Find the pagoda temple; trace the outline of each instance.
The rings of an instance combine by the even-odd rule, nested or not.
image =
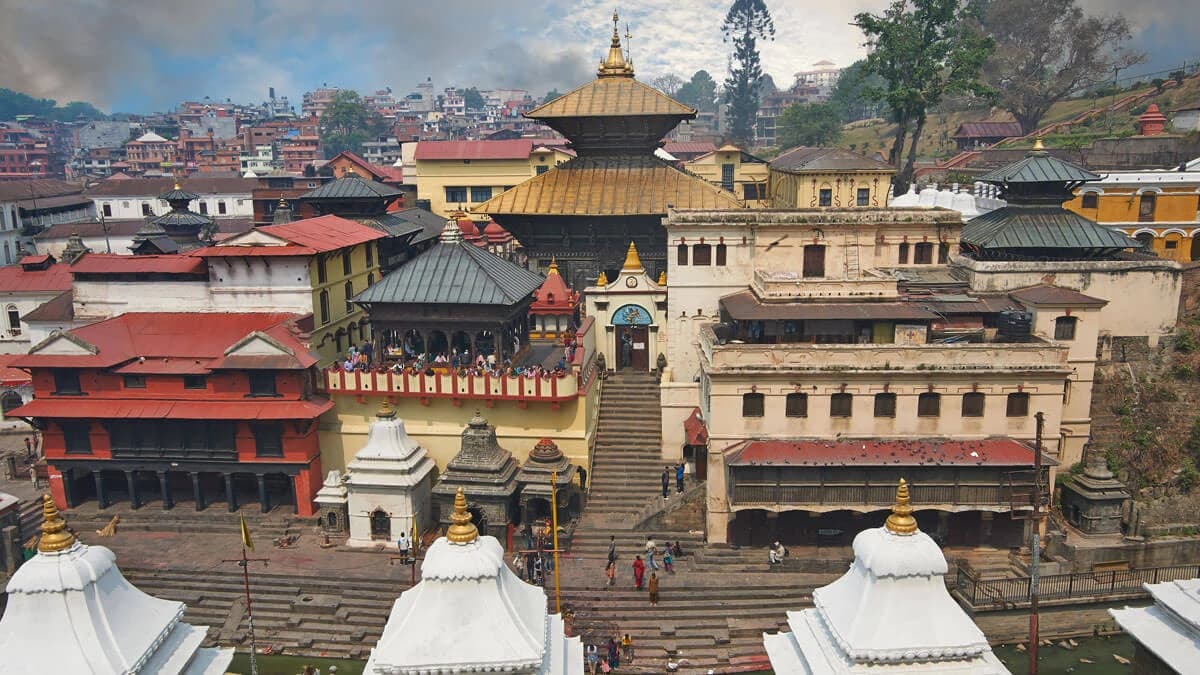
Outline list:
[[[520,503],[522,511],[522,522],[527,523],[549,517],[553,492],[559,516],[559,522],[566,522],[582,509],[582,488],[574,480],[582,471],[568,460],[551,438],[542,438],[537,442],[516,477],[520,488]]]
[[[1010,672],[993,653],[984,635],[948,592],[943,578],[949,568],[940,547],[916,525],[906,482],[901,478],[894,507],[883,526],[862,531],[853,539],[854,560],[849,571],[836,581],[813,592],[814,608],[787,613],[789,632],[764,635],[764,644],[775,672],[793,675],[848,675],[860,673],[907,673],[973,675],[1004,675]]]
[[[630,240],[636,243],[654,277],[666,269],[666,233],[661,222],[669,209],[729,209],[745,207],[736,196],[655,156],[664,136],[682,122],[696,118],[697,111],[634,79],[634,67],[623,51],[617,29],[618,16],[614,12],[611,44],[594,80],[525,114],[565,135],[577,156],[496,196],[472,209],[476,213],[489,215],[519,240],[525,253],[542,268],[554,257],[572,287],[582,288],[594,282],[602,270],[615,275]]]
[[[368,675],[423,675],[433,673],[469,673],[500,672],[518,675],[582,675],[584,671],[583,647],[579,637],[566,637],[561,614],[548,614],[545,590],[520,580],[505,564],[503,547],[495,537],[480,535],[471,518],[462,488],[454,494],[451,521],[445,536],[438,539],[427,550],[421,567],[422,581],[397,597],[376,647],[372,651],[364,671]]]
[[[184,604],[148,596],[128,582],[116,565],[114,553],[106,547],[85,545],[77,540],[60,515],[50,495],[43,502],[43,520],[37,554],[18,569],[9,582],[7,610],[0,622],[0,673],[88,673],[98,675],[140,673],[167,675],[218,675],[225,672],[233,656],[233,649],[201,648],[208,628],[183,623]]]
[[[168,203],[172,209],[167,213],[150,219],[135,233],[130,250],[136,255],[152,255],[171,254],[189,251],[212,243],[212,236],[216,228],[212,217],[188,210],[190,203],[200,197],[196,194],[185,190],[176,182],[171,190],[159,196],[159,199]]]

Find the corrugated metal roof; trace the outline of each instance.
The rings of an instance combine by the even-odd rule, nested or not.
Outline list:
[[[1083,294],[1071,289],[1049,284],[1038,285],[1014,291],[1008,294],[1013,298],[1023,303],[1038,305],[1102,306],[1106,305],[1109,301]]]
[[[1071,183],[1095,181],[1100,180],[1100,176],[1078,166],[1052,156],[1043,151],[1035,151],[1023,159],[980,176],[977,180],[997,184],[1030,183]]]
[[[414,160],[419,161],[472,160],[505,159],[527,159],[539,141],[535,139],[511,139],[507,140],[430,141],[419,141],[414,152]]]
[[[1010,205],[981,215],[964,224],[960,238],[962,243],[986,249],[1124,249],[1140,246],[1139,242],[1117,231],[1097,224],[1079,215],[1056,206],[1028,206]]]
[[[133,178],[115,179],[111,177],[88,189],[87,194],[92,197],[109,196],[151,196],[155,198],[173,188],[174,178]],[[258,179],[227,176],[220,177],[193,177],[184,179],[180,182],[182,189],[199,194],[244,194],[249,195],[258,184]]]
[[[1019,122],[968,122],[959,126],[952,138],[991,138],[998,137],[1003,138],[1024,136]]]
[[[10,367],[9,364],[17,358],[20,354],[0,354],[0,385],[10,387],[16,387],[31,383],[32,379],[31,375],[25,371]]]
[[[282,257],[315,255],[318,251],[310,247],[293,245],[281,246],[243,246],[233,245],[227,246],[215,245],[191,251],[188,255],[205,258],[212,257]]]
[[[342,199],[375,199],[395,197],[403,194],[403,190],[375,181],[370,181],[358,176],[346,176],[325,184],[300,196],[299,200]]]
[[[190,201],[200,198],[196,193],[190,192],[179,187],[173,187],[172,189],[160,195],[159,198],[166,201],[173,201],[177,200],[182,201]]]
[[[542,276],[466,242],[441,242],[395,270],[354,298],[358,303],[420,304],[515,305],[532,296],[544,281]]]
[[[73,321],[74,317],[73,306],[73,293],[70,289],[63,292],[21,317],[24,322],[54,322]]]
[[[31,417],[113,419],[163,419],[284,420],[314,419],[333,407],[333,403],[327,399],[316,397],[307,400],[265,400],[252,398],[234,401],[197,400],[193,401],[73,399],[39,398],[10,412],[9,416]]]
[[[259,231],[285,240],[300,246],[306,246],[321,252],[332,251],[383,238],[388,235],[366,225],[334,215],[326,215],[318,217],[282,224],[260,227]]]
[[[157,225],[167,227],[202,227],[212,223],[213,219],[207,216],[189,211],[174,211],[174,210],[160,216],[153,218],[150,222]]]
[[[532,178],[472,209],[473,213],[504,214],[598,216],[651,215],[666,214],[668,207],[694,209],[730,209],[745,208],[733,193],[721,189],[696,176],[679,170],[668,163],[654,157],[601,156],[575,158]]]
[[[938,315],[914,302],[851,302],[837,303],[815,302],[761,303],[749,289],[721,297],[718,304],[734,320],[810,320],[833,319],[901,319],[905,320],[938,319]]]
[[[399,221],[406,221],[421,229],[421,232],[414,236],[410,243],[415,244],[437,238],[445,226],[446,220],[424,208],[416,207],[409,207],[388,214],[388,218],[393,218]],[[389,226],[385,224],[387,228],[405,229],[402,225]]]
[[[670,116],[684,118],[695,118],[697,111],[630,77],[600,77],[526,113],[525,117],[533,119],[614,116]]]
[[[134,256],[113,254],[87,253],[68,268],[72,274],[125,274],[148,273],[175,274],[206,274],[207,270],[205,260],[189,256],[167,255],[163,256],[155,255]]]
[[[39,269],[26,269],[21,265],[0,266],[0,293],[45,292],[60,292],[70,290],[72,286],[71,268],[67,265],[62,263],[56,263],[43,270]]]
[[[17,202],[17,206],[22,209],[27,211],[51,209],[76,206],[88,206],[93,203],[87,196],[80,194],[70,194],[50,197],[41,197],[25,199]]]
[[[951,441],[939,439],[884,440],[873,439],[834,441],[808,440],[795,441],[773,440],[758,440],[746,441],[733,448],[730,466],[1023,466],[1033,466],[1034,449],[1010,438],[996,438],[965,441]],[[1055,464],[1050,458],[1043,456],[1043,464]]]
[[[0,202],[17,201],[31,199],[38,199],[66,195],[78,194],[82,192],[82,185],[70,183],[54,179],[31,179],[29,180],[7,181],[0,181]]]
[[[891,171],[895,169],[890,165],[841,148],[809,147],[797,147],[782,153],[769,163],[771,169],[788,172],[817,171],[852,171],[856,170],[875,171]]]

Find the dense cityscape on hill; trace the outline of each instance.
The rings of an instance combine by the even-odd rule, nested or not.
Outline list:
[[[397,88],[357,89],[331,81],[295,97],[317,62],[347,82],[381,77],[374,45],[394,7],[367,0],[355,12],[375,19],[353,43],[362,73],[345,72],[346,33],[324,5],[249,3],[218,45],[254,34],[260,49],[215,53],[195,36],[229,18],[227,7],[90,8],[94,28],[49,59],[38,41],[44,22],[68,18],[66,7],[8,7],[0,53],[19,65],[1,73],[0,169],[0,673],[210,674],[653,673],[842,674],[1187,673],[1200,653],[1200,132],[1200,61],[1147,41],[1164,21],[1195,26],[1200,10],[1162,0],[1123,16],[1088,0],[900,0],[804,11],[770,0],[711,0],[681,9],[650,0],[633,9],[518,5],[453,57],[478,68],[436,62],[451,38],[443,11],[410,5],[398,34],[429,52],[388,72]],[[322,20],[330,54],[301,65],[276,53],[281,33],[301,41]],[[79,49],[113,24],[137,27],[83,72],[67,72]],[[163,113],[107,111],[82,99],[157,101],[197,91]],[[243,101],[201,96],[222,72]],[[263,90],[247,98],[239,68],[259,72]],[[152,94],[139,89],[165,68],[175,76]],[[456,8],[479,20],[495,10],[464,0]]]

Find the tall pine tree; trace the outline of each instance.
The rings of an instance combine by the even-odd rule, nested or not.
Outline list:
[[[725,83],[725,100],[728,105],[728,139],[745,147],[753,141],[756,116],[759,105],[759,95],[763,74],[756,40],[773,40],[775,32],[774,24],[763,0],[734,0],[725,18],[722,29],[726,41],[732,40],[734,46],[733,63]]]

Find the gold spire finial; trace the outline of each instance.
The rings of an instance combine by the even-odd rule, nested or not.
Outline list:
[[[896,494],[896,504],[892,507],[892,511],[886,520],[885,527],[894,534],[909,535],[914,533],[918,530],[916,521],[912,514],[913,510],[910,504],[908,486],[905,480],[901,477]]]
[[[635,244],[631,241],[630,243],[624,263],[622,267],[622,271],[643,271],[643,267]]]
[[[181,190],[181,186],[179,181],[177,178],[174,182],[173,187],[174,190]]]
[[[559,272],[555,257],[553,256],[547,271],[547,275],[558,275]]]
[[[667,279],[665,270],[661,270],[658,278],[656,283],[660,286],[665,286],[667,283]]]
[[[376,415],[379,419],[391,419],[396,416],[396,412],[387,399],[385,399],[382,403],[380,408]]]
[[[1032,148],[1035,151],[1040,151],[1045,150],[1045,146],[1044,146],[1042,137],[1038,136],[1035,140],[1035,142]]]
[[[281,207],[288,207],[288,205],[285,198],[283,193],[281,193],[280,196],[278,206]]]
[[[596,285],[600,287],[606,287],[609,283],[606,273],[602,270],[597,280]]]
[[[602,60],[598,72],[598,77],[633,77],[633,69],[626,59],[621,44],[618,26],[619,16],[615,9],[613,15],[613,31],[609,50],[606,58]]]
[[[478,531],[472,520],[472,516],[467,510],[467,502],[462,487],[458,487],[454,501],[454,511],[451,517],[452,523],[447,530],[446,539],[452,543],[465,544],[475,541],[478,537]]]
[[[75,544],[76,538],[67,528],[66,523],[60,514],[51,496],[48,494],[44,496],[43,509],[43,522],[40,529],[42,533],[38,546],[39,553],[53,553],[67,550]]]

